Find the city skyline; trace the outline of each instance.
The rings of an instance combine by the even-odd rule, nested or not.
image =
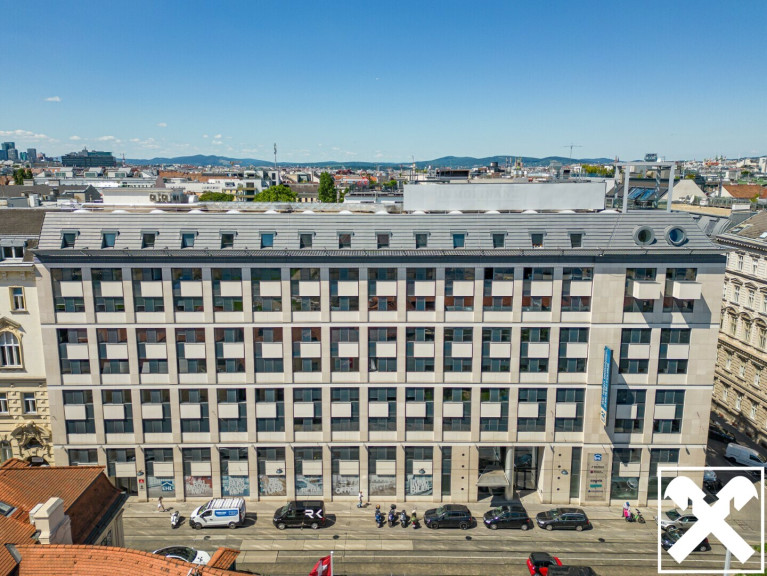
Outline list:
[[[671,159],[699,159],[721,155],[731,158],[766,154],[763,139],[767,121],[757,114],[767,82],[759,72],[759,56],[766,51],[761,27],[767,7],[760,2],[731,4],[724,12],[715,2],[629,5],[553,3],[542,7],[489,2],[474,12],[460,2],[409,6],[395,1],[385,15],[373,7],[339,3],[319,6],[302,2],[281,6],[232,2],[214,12],[204,3],[130,4],[130,19],[125,4],[42,4],[8,6],[14,26],[6,34],[6,46],[35,61],[35,82],[25,90],[6,90],[0,117],[0,139],[55,156],[87,147],[133,158],[203,154],[270,160],[275,140],[282,162],[361,161],[399,162],[427,160],[449,155],[481,157],[503,154],[567,157],[574,143],[573,157],[640,158],[649,151]],[[706,32],[716,22],[716,35]]]

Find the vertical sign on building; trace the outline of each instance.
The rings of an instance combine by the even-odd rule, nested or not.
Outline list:
[[[612,351],[609,347],[605,347],[604,352],[603,375],[602,382],[601,399],[600,420],[605,427],[607,423],[607,413],[609,402],[609,393],[611,374]]]

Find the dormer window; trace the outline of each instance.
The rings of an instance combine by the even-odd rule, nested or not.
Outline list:
[[[544,233],[531,233],[531,240],[532,248],[537,249],[543,248],[544,244]]]
[[[221,240],[220,245],[221,249],[229,249],[233,248],[234,243],[235,233],[231,232],[221,232],[220,238]]]
[[[299,233],[299,247],[302,249],[308,249],[312,248],[313,244],[313,233],[309,232],[305,233]]]
[[[377,249],[385,249],[390,247],[390,242],[391,234],[388,232],[380,232],[376,234],[377,244]]]
[[[452,233],[453,243],[453,249],[460,249],[465,248],[465,241],[466,233]]]
[[[339,249],[347,249],[351,248],[351,237],[352,237],[351,233],[338,233],[338,245]]]
[[[428,233],[424,232],[415,232],[415,249],[424,249],[428,247]]]
[[[261,249],[272,248],[274,247],[274,240],[275,234],[271,232],[267,233],[260,233],[260,241],[261,239],[260,245]]]
[[[492,233],[492,244],[494,249],[500,249],[505,247],[505,241],[506,233]]]
[[[156,232],[142,232],[142,241],[141,248],[154,248],[157,234]]]
[[[572,232],[569,234],[570,238],[571,248],[582,248],[583,233],[578,233]]]
[[[196,234],[195,232],[181,232],[181,248],[190,248],[194,247],[195,242]]]
[[[62,232],[62,237],[61,248],[63,249],[74,248],[77,235],[77,231],[69,231],[65,232]]]
[[[10,259],[23,259],[24,255],[24,246],[3,246],[2,251],[3,259],[9,260]]]
[[[114,248],[118,232],[114,231],[106,231],[102,233],[102,239],[101,248]]]

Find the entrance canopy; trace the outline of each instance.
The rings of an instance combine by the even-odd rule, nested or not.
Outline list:
[[[477,482],[477,486],[483,488],[505,488],[511,485],[510,481],[504,470],[498,469],[499,470],[494,470],[481,474]]]

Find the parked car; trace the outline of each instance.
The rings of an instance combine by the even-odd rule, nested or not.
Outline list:
[[[544,552],[532,552],[527,561],[527,567],[531,576],[547,576],[548,574],[549,568],[556,566],[562,566],[561,561],[556,557]]]
[[[661,534],[661,544],[664,550],[667,550],[677,542],[682,535],[681,531],[673,527],[671,527]],[[704,538],[695,550],[700,551],[711,551],[711,546],[707,538]]]
[[[161,555],[168,558],[172,558],[195,564],[205,565],[210,561],[211,557],[209,554],[203,551],[199,551],[189,547],[179,546],[170,546],[153,551],[153,554]]]
[[[298,500],[289,502],[285,505],[276,510],[273,519],[273,525],[279,529],[283,530],[288,527],[310,527],[313,529],[317,529],[326,523],[324,502],[317,500]]]
[[[710,493],[715,494],[722,488],[722,481],[718,479],[715,470],[706,469],[704,472],[704,476],[703,483],[704,489],[708,490]]]
[[[671,528],[684,531],[697,522],[697,517],[690,513],[685,514],[675,509],[671,509],[662,514],[659,519],[661,530],[667,530]]]
[[[435,529],[442,528],[460,528],[464,530],[470,528],[475,524],[475,520],[472,516],[470,511],[466,506],[458,504],[447,504],[435,509],[429,509],[424,514],[424,521],[427,527]]]
[[[233,529],[241,525],[245,521],[246,505],[243,498],[215,498],[203,505],[194,509],[190,516],[189,524],[194,529],[199,529],[209,527],[222,527],[227,526]]]
[[[484,524],[489,528],[494,530],[500,528],[518,528],[522,530],[527,530],[533,527],[534,523],[523,508],[512,508],[511,506],[506,505],[487,511],[484,515]]]
[[[732,443],[736,443],[736,439],[735,436],[726,430],[720,425],[715,423],[710,423],[709,427],[708,436],[710,438],[722,442]]]
[[[733,443],[727,445],[725,455],[726,459],[733,464],[743,466],[756,467],[767,468],[767,460],[755,449]]]
[[[577,531],[581,531],[585,528],[591,528],[592,526],[585,513],[582,509],[576,508],[556,508],[551,510],[539,513],[536,517],[536,521],[539,527],[549,530],[558,529],[573,529]]]

